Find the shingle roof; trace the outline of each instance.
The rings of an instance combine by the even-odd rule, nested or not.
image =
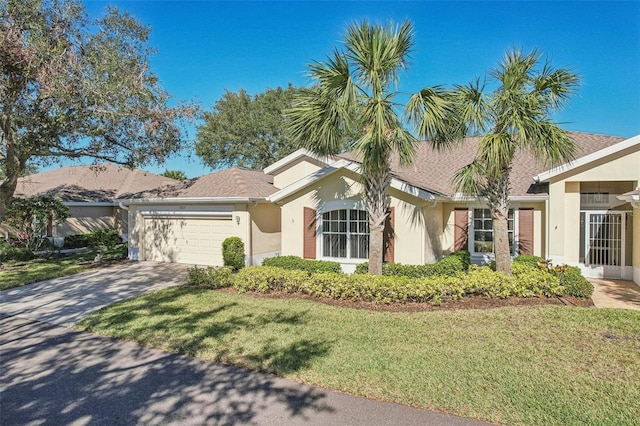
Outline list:
[[[264,198],[277,191],[273,186],[273,177],[265,174],[261,171],[243,169],[234,167],[205,175],[197,178],[191,179],[161,190],[148,191],[143,195],[148,198],[199,198],[203,197],[226,198],[235,197]]]
[[[473,161],[480,141],[480,137],[470,137],[458,146],[442,151],[433,150],[428,142],[420,142],[413,164],[400,168],[397,154],[391,157],[392,170],[396,177],[413,185],[432,192],[451,197],[455,192],[452,186],[452,180],[454,175],[459,169]],[[549,168],[537,162],[530,153],[522,152],[515,157],[511,174],[512,196],[533,195],[546,192],[546,186],[534,183],[533,177]],[[578,150],[576,159],[600,150],[625,140],[624,138],[576,132],[569,132],[576,143]],[[354,161],[358,161],[358,157],[351,152],[339,156]]]
[[[54,195],[67,202],[110,202],[119,198],[135,198],[137,193],[177,183],[176,180],[157,175],[140,169],[130,169],[108,164],[87,166],[72,166],[30,175],[19,179],[15,195],[21,197],[49,194]]]

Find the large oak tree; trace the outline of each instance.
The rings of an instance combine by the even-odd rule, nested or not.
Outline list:
[[[298,149],[299,145],[293,142],[287,131],[288,121],[285,111],[292,106],[292,98],[301,90],[289,85],[286,89],[279,87],[274,89],[270,88],[259,94],[252,95],[241,89],[237,92],[227,91],[216,102],[211,110],[203,114],[204,124],[198,127],[197,134],[196,153],[206,165],[214,169],[225,167],[236,166],[260,170]]]
[[[166,156],[180,149],[186,138],[180,120],[194,116],[195,108],[190,105],[169,106],[169,94],[163,90],[156,75],[150,71],[149,58],[153,51],[147,44],[150,29],[142,25],[129,15],[109,7],[104,16],[96,20],[90,20],[79,0],[0,0],[0,167],[5,172],[0,187],[0,222],[3,218],[7,205],[15,191],[18,177],[29,163],[39,166],[64,158],[78,159],[86,157],[128,166],[144,165],[151,161],[162,161]]]

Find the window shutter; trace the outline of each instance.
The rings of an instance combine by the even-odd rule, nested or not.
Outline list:
[[[387,216],[383,233],[384,248],[384,252],[383,261],[389,263],[394,263],[394,248],[395,234],[394,230],[395,222],[395,207],[390,207],[388,216]]]
[[[519,209],[518,214],[519,214],[518,231],[518,250],[519,254],[525,254],[532,255],[534,252],[534,238],[533,211],[532,207],[527,209]]]
[[[468,209],[464,208],[456,208],[454,211],[454,251],[463,250],[468,250],[468,224],[469,226],[468,217]]]
[[[304,225],[303,234],[303,257],[307,259],[316,259],[316,211],[311,208],[304,207],[303,217],[303,227]]]

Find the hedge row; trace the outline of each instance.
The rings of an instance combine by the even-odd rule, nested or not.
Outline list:
[[[438,305],[444,300],[455,300],[468,295],[483,295],[489,297],[507,297],[554,296],[563,294],[564,288],[560,285],[557,277],[541,269],[521,264],[514,265],[512,277],[492,271],[486,267],[471,266],[467,275],[421,277],[415,278],[400,276],[374,276],[363,274],[348,275],[332,272],[321,272],[310,275],[305,271],[291,270],[269,266],[250,266],[233,275],[230,269],[221,268],[193,269],[189,270],[189,283],[207,285],[215,288],[233,285],[240,292],[250,291],[263,293],[276,292],[300,293],[313,296],[384,303],[401,302],[428,302]]]
[[[452,276],[457,274],[466,272],[470,264],[470,252],[463,250],[452,253],[438,262],[433,264],[415,265],[406,265],[395,263],[384,263],[382,269],[382,275],[387,276],[401,276],[413,278],[439,276]],[[368,262],[357,265],[355,272],[357,274],[366,274],[368,271]]]
[[[77,248],[106,246],[111,248],[123,243],[122,239],[118,234],[116,230],[110,229],[103,230],[98,230],[90,233],[69,235],[64,238],[64,248]]]
[[[309,274],[320,272],[328,272],[341,273],[341,267],[338,262],[330,261],[305,259],[295,256],[276,256],[278,257],[267,258],[263,260],[262,265],[276,267],[289,270],[298,270],[305,271]]]

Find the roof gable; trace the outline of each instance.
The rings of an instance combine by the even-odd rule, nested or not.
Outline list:
[[[640,148],[640,134],[612,145],[607,146],[583,156],[573,161],[543,172],[535,176],[536,181],[542,182],[546,182],[562,174],[570,172],[578,168],[603,159],[609,156],[611,156],[629,148]]]

